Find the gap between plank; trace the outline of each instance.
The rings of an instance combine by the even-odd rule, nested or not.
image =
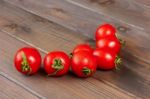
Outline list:
[[[76,29],[73,28],[67,25],[68,26],[61,25],[63,24],[58,24],[58,23],[52,20],[48,20],[50,19],[46,17],[43,17],[37,13],[34,12],[34,11],[26,9],[27,8],[21,7],[20,7],[6,0],[3,0],[4,2],[15,6],[16,7],[22,9],[23,11],[27,11],[26,12],[37,16],[47,20],[53,22],[58,25],[62,27],[73,31],[76,32]],[[77,6],[83,8],[87,10],[89,10],[95,13],[100,14],[107,16],[106,14],[99,12],[98,12],[93,9],[87,7],[72,0],[64,0],[69,3]],[[144,29],[144,28],[131,24],[125,22],[121,20],[117,20],[120,21],[122,23],[126,24],[140,30],[145,32]],[[139,60],[147,64],[150,64],[150,61],[148,61],[143,58],[139,57],[135,54],[133,56]],[[37,48],[38,49],[44,52],[44,53],[48,53],[48,52],[42,49],[41,48],[34,45],[25,41],[27,43],[27,44]],[[23,41],[25,40],[23,40],[19,38],[17,38],[21,41]],[[89,36],[83,34],[84,36],[89,37]],[[114,19],[116,18],[112,17],[110,17]]]
[[[5,73],[0,71],[0,75],[5,78],[12,82],[21,87],[35,96],[40,99],[47,99],[38,93],[34,91],[20,82],[16,80],[10,76]]]
[[[55,23],[56,24],[61,26],[62,27],[69,29],[73,31],[76,31],[76,29],[70,26],[65,26],[61,24],[59,24],[56,22],[52,20],[48,20],[50,19],[46,17],[43,17],[37,13],[31,10],[26,9],[25,7],[21,7],[13,3],[6,0],[3,0],[4,2],[14,6],[21,9],[21,10],[26,11],[26,12],[37,16],[47,20]]]
[[[70,3],[79,7],[83,8],[87,10],[89,10],[96,13],[101,14],[105,16],[106,16],[108,15],[100,12],[98,12],[93,9],[87,7],[72,0],[64,0],[67,1],[69,3]],[[136,26],[132,24],[127,23],[124,21],[120,19],[116,19],[122,23],[126,24],[133,27],[141,30],[144,31],[144,28],[137,26]],[[114,17],[110,16],[110,18],[115,19]]]
[[[89,10],[98,14],[101,14],[106,16],[108,15],[100,12],[97,12],[96,10],[89,8],[81,4],[79,4],[79,3],[72,0],[65,0],[65,1],[77,6],[78,6],[87,10]],[[117,21],[121,21],[120,22],[128,25],[133,27],[137,29],[141,29],[140,30],[145,32],[144,29],[144,28],[131,24],[125,22],[125,21],[117,19],[119,20]],[[143,59],[145,58],[138,57],[135,53],[134,57],[141,61],[142,61],[147,64],[150,64],[150,61]],[[114,17],[110,16],[110,18],[116,19]]]

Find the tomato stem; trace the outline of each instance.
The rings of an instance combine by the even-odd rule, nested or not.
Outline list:
[[[124,48],[126,45],[126,41],[120,38],[119,37],[117,33],[115,35],[119,41],[122,47]]]
[[[123,48],[126,46],[126,41],[121,39],[119,39],[120,43]]]
[[[120,70],[119,66],[122,64],[122,60],[120,56],[118,55],[117,54],[115,61],[115,68],[116,70]]]
[[[30,74],[32,70],[30,67],[25,54],[23,51],[21,53],[23,61],[21,63],[22,70],[23,72],[27,72],[27,75],[31,75]]]
[[[56,70],[51,74],[47,75],[49,76],[52,76],[58,74],[56,73],[64,68],[64,67],[62,63],[61,59],[54,59],[52,66],[53,70],[54,69]]]
[[[83,74],[86,76],[90,75],[92,72],[92,70],[86,67],[85,66],[82,70]]]
[[[73,53],[70,53],[69,56],[71,59],[73,57]]]

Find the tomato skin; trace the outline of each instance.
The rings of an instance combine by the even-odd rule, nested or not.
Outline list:
[[[70,60],[69,56],[65,53],[61,51],[54,51],[49,53],[45,56],[44,61],[44,68],[46,73],[50,76],[60,76],[64,75],[69,71],[70,65]],[[62,67],[61,69],[58,69],[58,72],[57,69],[52,66],[55,65],[55,61],[55,60],[58,60],[62,63],[60,63]],[[58,68],[60,67],[57,65],[55,66],[58,66]]]
[[[100,26],[99,26],[96,31],[95,36],[96,41],[97,40],[108,37],[115,37],[116,30],[115,27],[114,27],[110,24],[104,24]]]
[[[18,50],[14,58],[14,64],[17,70],[23,74],[27,75],[31,75],[36,73],[39,69],[41,64],[41,56],[37,49],[30,47],[23,47],[25,48],[20,48],[22,49]],[[22,57],[23,52],[26,58],[26,62],[27,62],[29,66],[28,70],[24,71],[26,70],[23,70],[23,64],[22,66],[23,59],[23,55]]]
[[[103,38],[97,41],[96,44],[96,48],[108,50],[112,50],[114,52],[118,54],[120,52],[121,46],[120,42],[119,41],[116,37],[111,37],[107,38]]]
[[[79,77],[88,77],[93,75],[96,70],[97,66],[97,62],[96,57],[93,56],[93,54],[89,54],[88,52],[84,51],[80,51],[76,53],[75,53],[72,58],[71,63],[71,68],[74,74]],[[86,68],[89,72],[86,74],[84,71]]]
[[[98,64],[98,68],[97,66],[98,69],[107,70],[114,69],[116,66],[115,62],[117,55],[117,54],[109,50],[96,49],[93,53],[94,56],[96,56]]]
[[[77,45],[74,49],[72,53],[73,54],[74,54],[80,51],[86,51],[90,53],[93,53],[94,50],[90,45],[86,44],[79,44],[81,45]]]

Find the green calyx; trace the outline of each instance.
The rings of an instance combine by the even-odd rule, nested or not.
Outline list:
[[[73,57],[73,53],[70,53],[69,56],[71,59]]]
[[[53,73],[48,76],[56,75],[58,71],[62,70],[64,67],[61,60],[59,59],[54,59],[52,66],[53,69],[55,69],[54,73]]]
[[[27,75],[30,75],[31,71],[32,71],[27,60],[25,53],[23,51],[21,52],[22,58],[23,59],[21,63],[22,72],[27,72]]]
[[[63,65],[61,60],[59,59],[54,59],[52,67],[53,68],[57,70],[59,70],[63,69],[64,66]]]
[[[124,48],[126,45],[126,41],[120,38],[119,37],[117,33],[115,34],[120,43],[122,48]]]
[[[120,43],[123,48],[126,46],[126,41],[121,39],[119,39]]]
[[[82,70],[83,74],[86,76],[90,75],[92,72],[92,70],[86,67],[85,66]]]
[[[115,61],[115,68],[116,70],[120,70],[120,65],[122,64],[122,60],[119,55],[117,55]]]

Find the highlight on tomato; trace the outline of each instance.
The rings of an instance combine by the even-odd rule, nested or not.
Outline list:
[[[115,27],[110,24],[106,23],[107,24],[100,25],[97,29],[95,33],[95,39],[98,40],[103,38],[112,37],[116,36],[116,31]]]

